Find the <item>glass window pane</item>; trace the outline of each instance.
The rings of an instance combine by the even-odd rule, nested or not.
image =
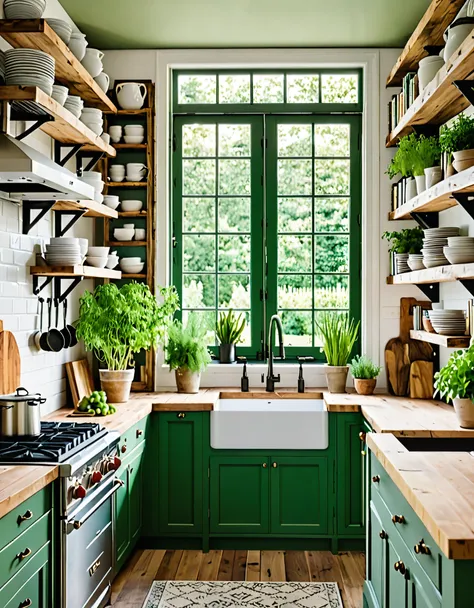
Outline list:
[[[311,236],[285,235],[278,238],[278,272],[311,272],[312,268],[311,257],[312,257]]]
[[[315,272],[322,273],[331,273],[348,272],[349,266],[349,238],[346,236],[319,235],[315,237]]]
[[[201,104],[216,103],[216,75],[178,75],[178,104]]]
[[[250,236],[219,235],[219,272],[250,272]]]
[[[314,160],[315,184],[315,194],[338,194],[340,195],[349,194],[350,186],[350,160],[327,159],[325,160]]]
[[[250,147],[251,129],[249,124],[221,124],[219,127],[219,150],[218,155],[221,157],[244,156],[250,157]]]
[[[246,195],[250,194],[250,188],[251,184],[250,177],[250,160],[238,159],[240,160],[229,159],[227,160],[219,160],[219,194],[228,195]]]
[[[312,160],[306,160],[282,159],[278,161],[278,195],[287,195],[291,196],[304,195],[310,195],[312,192]]]
[[[219,103],[250,103],[250,74],[244,74],[242,75],[219,75]]]
[[[183,160],[183,195],[210,195],[215,194],[216,188],[215,160]]]
[[[315,198],[314,204],[315,222],[315,232],[349,232],[349,198]]]
[[[278,201],[278,228],[279,232],[296,233],[312,231],[312,198],[280,198]]]
[[[183,232],[215,232],[215,198],[183,198]]]
[[[215,311],[191,311],[183,310],[182,315],[182,321],[184,325],[186,325],[190,314],[192,314],[197,317],[201,325],[207,329],[206,338],[206,344],[209,346],[215,346],[217,343],[217,339],[215,333],[216,318],[217,316]]]
[[[332,75],[322,74],[322,103],[358,103],[358,74],[352,74],[338,75],[334,74]]]
[[[278,309],[312,309],[312,275],[278,275]]]
[[[182,135],[183,143],[183,157],[208,157],[216,155],[216,125],[194,124],[183,125]]]
[[[312,140],[311,125],[302,125],[280,124],[278,127],[278,156],[283,157],[293,156],[294,157],[312,157]]]
[[[284,333],[284,340],[285,346],[312,346],[312,313],[307,311],[294,311],[280,311],[279,313],[281,317]]]
[[[215,271],[215,252],[216,240],[215,236],[207,235],[187,235],[183,237],[183,271],[200,272]]]
[[[319,103],[319,75],[305,75],[287,74],[287,101],[290,103]]]
[[[238,309],[250,309],[250,275],[219,275],[218,283],[219,289],[219,308],[227,309],[230,308],[237,310]]]
[[[251,201],[250,196],[246,198],[220,198],[218,204],[218,226],[220,232],[250,232],[250,209]]]
[[[324,124],[322,125],[314,125],[315,153],[315,157],[350,156],[350,125],[346,124]]]
[[[315,308],[342,308],[344,309],[349,308],[349,277],[344,275],[317,275],[315,278],[315,286],[314,290]]]
[[[283,74],[268,75],[258,74],[253,75],[253,103],[282,103],[284,100],[284,78]]]
[[[215,308],[216,302],[216,279],[215,275],[209,274],[185,274],[183,277],[183,297],[182,308],[195,308],[199,309],[206,308]]]

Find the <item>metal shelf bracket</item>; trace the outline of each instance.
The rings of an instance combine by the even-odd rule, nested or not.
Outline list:
[[[474,105],[474,82],[471,80],[457,80],[453,82],[453,83],[467,100],[471,105]]]
[[[33,292],[36,296],[52,282],[53,277],[41,277],[34,275],[33,278]],[[40,285],[40,279],[43,278],[44,280]]]
[[[472,279],[466,279],[464,280],[460,279],[459,282],[468,290],[472,297],[473,295],[474,297],[474,280]]]
[[[74,278],[66,277],[54,277],[54,297],[57,299],[58,303],[62,303],[83,279],[82,275],[81,277],[72,277]],[[69,285],[62,292],[62,281],[71,281]]]
[[[439,214],[436,212],[426,213],[428,212],[411,212],[412,218],[417,222],[420,227],[425,229],[438,227],[439,221]]]
[[[69,160],[71,160],[80,151],[84,144],[64,144],[55,140],[54,155],[54,161],[61,166],[65,166]],[[62,154],[63,148],[68,148],[69,150],[64,157]]]
[[[439,133],[439,125],[427,124],[421,124],[417,125],[412,125],[414,132],[418,135],[423,135],[427,137],[433,136],[433,135],[437,136]]]
[[[79,152],[76,156],[76,170],[78,175],[82,175],[82,171],[88,171],[92,170],[98,162],[102,159],[105,154],[104,152],[97,152],[88,151],[84,152]],[[89,159],[87,163],[83,167],[83,162],[85,158]]]
[[[87,211],[86,209],[75,211],[70,210],[62,211],[55,211],[55,237],[61,237],[65,235],[67,231],[71,229],[75,224]],[[62,221],[63,217],[72,217],[67,224],[63,226],[63,222]]]
[[[24,200],[22,205],[23,223],[23,234],[28,234],[31,229],[51,210],[55,203],[55,201],[32,201]],[[37,215],[32,220],[32,211],[38,211]]]
[[[474,195],[466,193],[453,193],[452,195],[455,200],[460,204],[471,217],[474,218]]]
[[[424,293],[426,297],[428,297],[431,302],[439,302],[440,296],[440,287],[439,283],[421,283],[415,285]]]

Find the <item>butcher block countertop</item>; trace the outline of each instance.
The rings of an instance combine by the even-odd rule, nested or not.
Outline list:
[[[451,559],[474,559],[474,457],[467,452],[409,452],[392,434],[379,434],[369,433],[367,441],[368,445],[445,555]]]
[[[40,466],[19,465],[15,466],[0,466],[0,519],[33,495],[58,478],[59,468],[56,466]]]

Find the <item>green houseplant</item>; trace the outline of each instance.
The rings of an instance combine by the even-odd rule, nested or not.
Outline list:
[[[372,395],[375,389],[377,380],[382,368],[371,361],[371,359],[365,356],[361,356],[357,355],[351,362],[349,366],[350,371],[354,379],[354,385],[357,393],[361,395]]]
[[[320,318],[316,323],[316,328],[323,344],[322,349],[326,357],[327,363],[325,367],[325,371],[329,392],[334,393],[344,393],[346,388],[348,369],[348,362],[353,348],[358,336],[360,322],[356,323],[354,319],[349,319],[348,314],[340,314],[328,312],[322,314]]]
[[[220,363],[234,363],[236,359],[235,349],[236,351],[236,344],[240,342],[246,323],[245,317],[241,314],[237,317],[231,308],[227,313],[220,313],[219,318],[216,324],[216,334],[219,341],[219,345]]]
[[[441,150],[447,154],[449,163],[453,157],[453,167],[458,172],[462,171],[474,165],[474,118],[460,114],[453,122],[450,126],[445,126],[440,133],[440,140]]]
[[[419,254],[423,246],[423,240],[424,234],[421,228],[418,227],[414,228],[401,230],[403,231],[384,232],[382,238],[390,242],[389,252],[393,255],[394,263],[393,274],[399,274],[410,270],[407,263],[409,254]]]
[[[441,180],[441,165],[440,167],[441,151],[439,140],[436,136],[426,137],[422,135],[418,139],[414,164],[414,173],[417,186],[417,193],[419,194],[436,183]]]
[[[449,400],[453,401],[455,410],[461,427],[466,428],[474,428],[474,345],[471,345],[468,349],[455,351],[451,356],[446,364],[440,371],[435,373],[435,395],[439,394]]]
[[[176,319],[168,329],[165,361],[175,373],[177,388],[179,393],[195,393],[199,392],[201,372],[205,370],[211,359],[206,343],[207,327],[199,321],[199,316],[190,313],[186,326]]]
[[[415,134],[402,137],[394,157],[389,166],[387,172],[391,179],[400,174],[404,180],[404,190],[405,200],[408,200],[416,196],[416,184],[414,178],[414,157],[416,153],[417,140]]]
[[[76,323],[77,336],[84,341],[86,350],[93,352],[99,361],[107,367],[100,370],[101,385],[110,403],[122,403],[128,400],[132,381],[134,376],[134,355],[142,350],[148,350],[163,340],[165,332],[179,304],[178,295],[173,287],[160,289],[161,303],[159,303],[146,285],[132,282],[119,287],[113,283],[97,286],[93,293],[86,290],[80,299],[79,317]]]

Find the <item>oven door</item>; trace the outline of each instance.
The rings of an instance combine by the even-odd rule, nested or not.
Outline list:
[[[92,494],[63,523],[63,547],[64,551],[62,560],[63,598],[63,608],[96,608],[105,605],[111,588],[113,567],[113,496],[122,484],[114,476],[108,483],[94,489]]]

